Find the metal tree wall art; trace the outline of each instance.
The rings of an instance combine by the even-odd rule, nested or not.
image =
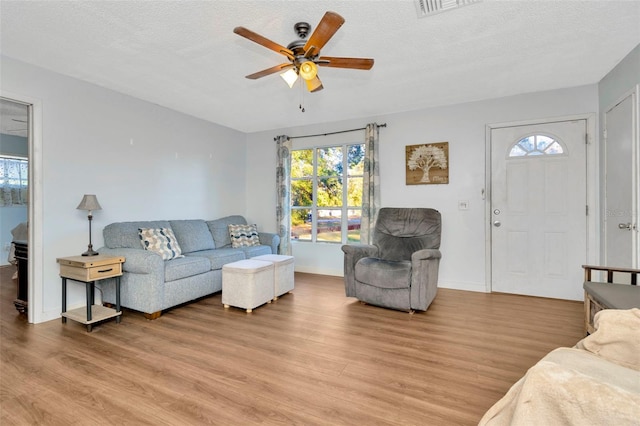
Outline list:
[[[448,142],[432,143],[433,144],[412,145],[406,147],[406,185],[427,184],[448,184],[449,180],[448,172],[449,168],[448,154]]]

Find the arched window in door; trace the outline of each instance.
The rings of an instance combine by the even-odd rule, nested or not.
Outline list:
[[[532,134],[534,135],[529,135],[517,141],[510,149],[508,157],[521,157],[545,155],[566,155],[566,150],[562,143],[557,139],[549,135],[539,134]]]

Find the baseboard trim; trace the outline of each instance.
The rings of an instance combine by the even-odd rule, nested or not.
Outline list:
[[[450,281],[448,282],[439,282],[438,285],[439,288],[445,288],[449,289],[469,291],[487,293],[486,286],[484,282],[480,283],[476,282],[454,282]]]
[[[336,270],[328,270],[325,268],[319,269],[321,268],[305,267],[300,267],[296,265],[295,268],[295,272],[308,273],[322,275],[334,276],[343,277],[344,275],[342,269]]]

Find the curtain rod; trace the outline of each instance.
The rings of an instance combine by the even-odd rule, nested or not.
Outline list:
[[[319,134],[309,135],[297,136],[289,137],[289,139],[294,139],[311,137],[324,136],[352,132],[356,131],[365,130],[366,126],[361,128],[331,132]],[[379,124],[378,127],[382,127],[383,128],[387,126],[387,125],[388,124],[384,123],[383,124]],[[274,141],[278,140],[274,137]]]

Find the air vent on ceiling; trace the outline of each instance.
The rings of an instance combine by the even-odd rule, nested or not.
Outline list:
[[[439,13],[471,4],[476,3],[482,0],[415,0],[418,16],[420,18]]]

